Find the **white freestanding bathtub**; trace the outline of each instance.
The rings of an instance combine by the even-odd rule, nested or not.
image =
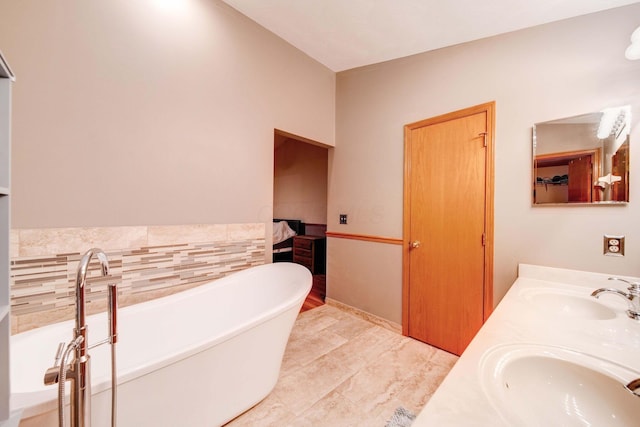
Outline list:
[[[292,327],[303,302],[311,287],[312,277],[307,269],[297,264],[279,263],[254,267],[177,294],[120,309],[117,352],[118,390],[118,423],[119,427],[162,426],[199,426],[212,427],[223,424],[255,405],[269,394],[277,382],[283,355]],[[23,409],[20,426],[57,426],[57,385],[43,386],[45,370],[52,366],[58,343],[71,341],[74,321],[67,321],[15,335],[11,339],[11,410]],[[90,350],[92,378],[92,427],[110,426],[110,352],[108,344]],[[106,314],[89,316],[88,340],[91,345],[107,336]]]

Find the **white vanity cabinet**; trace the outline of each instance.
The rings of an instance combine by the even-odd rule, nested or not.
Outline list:
[[[10,324],[10,291],[9,287],[10,253],[10,149],[11,87],[14,77],[1,52],[0,53],[0,426],[10,425],[18,421],[10,419],[10,391],[9,348],[11,331]]]

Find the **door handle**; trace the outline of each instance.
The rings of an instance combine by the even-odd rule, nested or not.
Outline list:
[[[410,244],[410,248],[413,249],[419,248],[421,246],[421,242],[417,240],[416,241],[412,241]]]

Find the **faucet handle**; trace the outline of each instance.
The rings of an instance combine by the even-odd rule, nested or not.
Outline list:
[[[45,373],[44,380],[44,385],[50,385],[58,383],[60,370],[59,367],[61,359],[65,349],[65,343],[61,342],[58,347],[55,357],[53,367],[48,368]]]
[[[64,352],[65,347],[65,343],[64,342],[60,342],[62,343],[59,343],[58,349],[57,349],[54,361],[54,367],[58,367],[60,363],[60,361]]]
[[[608,280],[613,281],[620,281],[625,283],[629,285],[629,286],[628,290],[632,291],[640,291],[640,282],[636,281],[631,281],[624,279],[616,277],[609,277]]]

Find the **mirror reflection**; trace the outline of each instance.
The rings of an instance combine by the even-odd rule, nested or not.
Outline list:
[[[630,106],[623,106],[577,116],[534,124],[533,132],[533,204],[570,204],[626,203],[629,199],[629,154],[631,118]]]

